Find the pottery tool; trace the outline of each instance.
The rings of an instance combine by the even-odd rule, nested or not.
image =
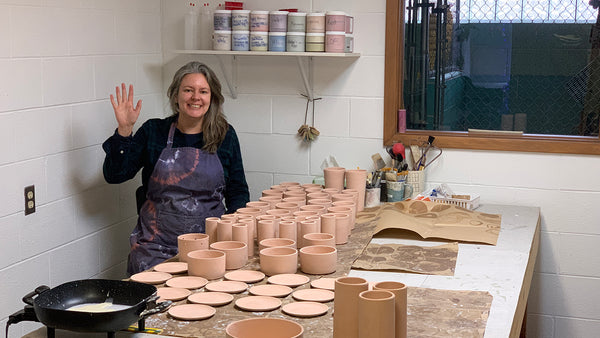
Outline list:
[[[385,162],[379,153],[376,153],[371,156],[372,159],[374,164],[374,169],[377,171],[382,169],[386,166]]]

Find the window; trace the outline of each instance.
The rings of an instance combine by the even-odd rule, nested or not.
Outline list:
[[[590,96],[590,81],[595,74],[594,51],[589,42],[590,30],[596,22],[597,11],[584,0],[454,0],[454,21],[462,25],[447,26],[455,32],[467,28],[477,32],[484,42],[499,31],[497,46],[481,48],[475,58],[465,59],[464,49],[455,49],[445,57],[446,63],[442,69],[432,60],[417,62],[418,67],[428,66],[426,78],[414,74],[415,63],[410,63],[409,53],[405,54],[405,43],[412,48],[409,40],[422,22],[421,16],[405,16],[407,7],[428,4],[421,0],[386,0],[386,41],[384,111],[384,144],[400,141],[407,144],[414,140],[425,141],[429,135],[436,137],[436,145],[443,148],[479,149],[591,154],[600,154],[600,141],[598,137],[598,113],[600,109],[600,80],[598,80],[598,94]],[[419,83],[415,87],[415,79],[421,78],[451,80],[458,79],[468,85],[473,96],[450,97],[447,92],[450,86],[444,82],[442,95],[435,91],[414,96],[419,89],[432,87],[429,83]],[[542,60],[528,59],[529,54],[547,59],[554,54],[541,44],[537,51],[518,47],[532,45],[525,38],[542,41],[538,35],[540,28],[550,44],[558,45],[556,55],[562,55],[567,62],[554,60],[561,68]],[[407,132],[398,133],[398,111],[401,107],[407,109]],[[498,68],[487,60],[503,59],[505,68]],[[441,106],[439,115],[432,114],[436,104]],[[585,111],[586,102],[594,102],[592,109]],[[430,50],[439,46],[430,42],[426,48]],[[451,42],[453,49],[457,40],[455,34]],[[471,51],[478,45],[470,40]],[[506,48],[503,39],[512,44]],[[508,55],[497,52],[508,49]],[[446,98],[440,105],[438,97]],[[571,48],[576,43],[580,44],[578,48]],[[570,34],[574,28],[578,34]],[[438,77],[434,69],[440,69]],[[430,21],[428,25],[430,32],[432,25]],[[421,114],[417,119],[414,112]]]

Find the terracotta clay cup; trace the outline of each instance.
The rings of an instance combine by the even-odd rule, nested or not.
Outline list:
[[[219,242],[216,242],[210,245],[210,249],[217,250],[224,252],[226,256],[226,265],[225,267],[227,270],[238,269],[242,267],[246,264],[248,258],[248,254],[247,247],[246,243],[239,241],[223,241]]]
[[[262,193],[262,197],[271,196],[275,196],[281,198],[283,198],[283,192],[280,190],[268,189],[270,190],[263,190]]]
[[[209,217],[205,219],[205,232],[209,237],[209,244],[213,243],[217,241],[217,231],[218,221],[221,219],[218,217]]]
[[[187,254],[188,264],[188,274],[191,276],[199,276],[211,280],[221,278],[225,274],[226,266],[226,256],[224,252],[216,250],[196,250],[190,252]]]
[[[351,230],[350,217],[348,214],[342,213],[333,213],[335,216],[336,224],[335,237],[337,245],[344,244],[348,243],[348,239]]]
[[[315,192],[307,194],[307,201],[309,201],[313,199],[331,199],[331,198],[330,194],[323,192],[319,191],[321,192]]]
[[[313,211],[320,215],[326,212],[326,207],[323,205],[306,205],[300,207],[300,211]]]
[[[269,238],[262,240],[259,244],[259,250],[272,247],[283,247],[296,248],[296,243],[294,240],[286,238]]]
[[[335,280],[334,295],[334,323],[333,338],[358,338],[358,301],[360,293],[368,290],[368,281],[359,277],[341,277]]]
[[[297,204],[298,208],[297,209],[298,211],[301,206],[306,205],[306,199],[305,197],[297,196],[291,196],[289,197],[284,197],[282,200],[282,202],[286,202],[293,203]]]
[[[281,202],[282,198],[281,196],[276,196],[266,195],[268,196],[263,196],[259,198],[259,201],[269,203],[269,209],[275,209],[275,204]]]
[[[302,326],[294,321],[280,318],[248,318],[230,323],[226,328],[226,338],[233,338],[302,338],[304,330]]]
[[[270,203],[265,201],[251,201],[246,203],[246,207],[251,208],[256,208],[260,209],[263,214],[268,210],[271,208]]]
[[[279,238],[286,238],[292,240],[297,243],[297,224],[295,220],[281,220],[279,223]]]
[[[305,190],[310,189],[321,189],[323,188],[322,185],[314,183],[304,183],[306,184],[301,184],[301,187],[305,189]]]
[[[177,238],[179,254],[179,260],[183,262],[187,262],[187,254],[192,251],[196,250],[209,249],[209,235],[201,233],[189,233],[187,234],[183,234],[178,236]]]
[[[395,296],[395,338],[407,338],[407,286],[403,283],[392,281],[382,281],[384,282],[379,282],[373,285],[373,290],[386,290],[392,292]]]
[[[336,229],[336,215],[333,213],[326,213],[320,215],[321,221],[321,233],[326,233],[331,234],[335,239]]]
[[[322,245],[330,246],[335,247],[335,239],[334,235],[327,233],[308,233],[303,236],[303,241],[305,245],[305,246]]]
[[[231,241],[232,239],[232,224],[236,222],[230,219],[225,219],[221,218],[217,223],[217,238],[215,242],[218,241]]]
[[[242,242],[246,245],[246,249],[248,257],[250,257],[250,247],[249,243],[250,237],[249,231],[253,231],[253,229],[249,228],[248,223],[244,223],[240,222],[241,223],[234,223],[232,226],[232,240],[235,241]],[[252,239],[253,242],[253,236]],[[253,246],[252,249],[253,251]]]
[[[272,247],[270,248],[266,248],[260,251],[260,268],[262,272],[269,276],[280,274],[293,274],[297,272],[298,264],[298,251],[295,249],[287,247]]]
[[[357,203],[357,207],[358,211],[362,211],[364,209],[365,199],[365,191],[366,187],[367,171],[363,169],[354,169],[346,171],[346,187],[349,189],[355,189],[359,192]]]
[[[358,309],[358,336],[361,338],[395,337],[395,314],[394,301],[395,297],[392,292],[385,290],[372,290],[368,291],[364,291],[359,294]]]
[[[337,250],[335,247],[322,245],[314,245],[312,246],[306,246],[300,249],[299,256],[301,271],[308,274],[320,275],[329,274],[335,272],[337,263]]]
[[[323,170],[324,174],[325,188],[336,188],[340,191],[344,189],[345,175],[346,170],[342,167],[328,167]]]

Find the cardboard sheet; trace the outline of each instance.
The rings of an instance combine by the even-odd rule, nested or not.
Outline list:
[[[495,245],[500,231],[501,215],[483,213],[452,205],[426,201],[410,201],[387,203],[377,207],[365,209],[362,214],[363,221],[376,220],[374,234],[386,229],[403,229],[412,231],[418,234],[423,238],[439,238],[462,242],[474,242]]]
[[[453,243],[430,247],[412,245],[390,244],[376,244],[370,243],[352,265],[352,269],[399,271],[435,275],[453,276],[454,274],[458,252],[458,243]]]

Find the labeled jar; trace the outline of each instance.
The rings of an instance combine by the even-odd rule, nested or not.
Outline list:
[[[213,49],[216,50],[220,50],[227,51],[231,50],[231,42],[232,32],[229,30],[219,30],[213,32]]]
[[[231,31],[232,26],[231,25],[231,10],[216,10],[214,11],[213,20],[213,27],[214,31]]]
[[[345,36],[345,43],[344,52],[347,53],[353,53],[354,47],[354,39],[353,34],[350,34],[346,33]]]
[[[249,41],[249,31],[233,31],[232,34],[232,50],[235,51],[248,51],[250,46]]]
[[[284,32],[269,32],[268,35],[268,49],[269,51],[280,52],[285,52],[286,48],[286,33]]]
[[[345,31],[328,31],[325,35],[325,52],[332,53],[343,53],[345,48]]]
[[[250,10],[232,10],[231,19],[232,30],[235,31],[249,31],[250,27]]]
[[[287,18],[288,12],[286,11],[270,11],[269,14],[269,31],[272,32],[286,32],[287,30]]]
[[[269,11],[260,11],[256,10],[258,11],[251,11],[250,14],[250,31],[257,31],[268,32],[269,16]]]
[[[345,34],[346,26],[346,13],[341,11],[330,11],[326,13],[326,20],[325,27],[326,31],[343,31]]]
[[[306,31],[306,15],[308,14],[301,12],[290,12],[287,17],[287,31],[290,32],[300,32],[305,33]]]
[[[268,49],[268,32],[264,31],[250,31],[250,50],[253,51],[267,51]]]
[[[353,34],[354,21],[354,17],[352,16],[348,16],[347,14],[345,21],[345,32],[348,34]]]
[[[289,52],[304,52],[305,50],[305,38],[306,34],[303,32],[289,32],[288,30],[286,38],[286,51]]]
[[[306,33],[324,33],[325,31],[325,13],[320,13],[317,12],[313,13],[308,13],[306,17]]]
[[[305,48],[307,52],[323,52],[325,49],[325,33],[306,33],[306,37],[305,38],[306,44]]]

